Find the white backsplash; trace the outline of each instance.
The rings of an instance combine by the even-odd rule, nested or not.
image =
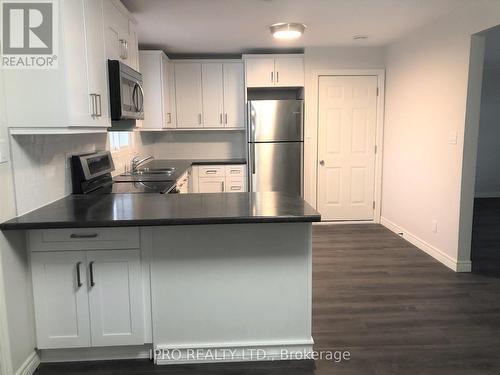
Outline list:
[[[108,134],[103,134],[53,135],[17,136],[11,138],[13,170],[16,195],[17,214],[21,215],[64,197],[72,193],[71,174],[69,159],[71,155],[100,150],[109,149]],[[153,143],[144,140],[148,137],[142,137],[140,133],[134,132],[132,136],[132,142],[130,147],[124,150],[112,153],[117,174],[124,170],[125,165],[135,154],[146,155],[153,154]]]
[[[245,132],[241,131],[179,131],[175,132],[170,132],[156,133],[156,140],[154,148],[154,156],[158,159],[216,159],[245,158],[246,152]]]

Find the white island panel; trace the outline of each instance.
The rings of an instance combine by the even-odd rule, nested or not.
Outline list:
[[[192,362],[194,358],[187,358],[188,349],[237,349],[238,353],[232,360],[264,359],[280,359],[280,349],[307,351],[312,350],[311,326],[311,285],[312,281],[311,248],[311,223],[263,223],[259,224],[246,224],[158,227],[153,228],[152,282],[153,340],[154,348],[182,350],[184,358],[176,361],[164,360],[157,363],[171,363]],[[266,356],[262,358],[248,358],[249,349],[265,349]]]

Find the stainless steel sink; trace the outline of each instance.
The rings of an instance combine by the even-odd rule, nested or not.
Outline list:
[[[165,168],[151,168],[145,167],[147,168],[142,168],[137,170],[137,172],[145,172],[149,173],[164,172],[172,173],[175,172],[175,167]]]

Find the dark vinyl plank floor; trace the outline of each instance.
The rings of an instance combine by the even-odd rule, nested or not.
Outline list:
[[[72,375],[89,374],[99,375],[118,374],[130,375],[147,374],[250,374],[260,375],[345,374],[380,375],[403,374],[430,375],[434,374],[485,375],[500,374],[500,278],[476,274],[457,274],[381,226],[367,225],[345,225],[315,226],[313,232],[314,253],[313,258],[313,334],[316,350],[350,351],[351,359],[340,363],[329,361],[298,361],[195,365],[155,366],[148,361],[139,360],[53,364],[41,364],[35,375],[58,374]]]
[[[482,198],[475,199],[474,206],[473,237],[472,238],[472,252],[473,272],[481,274],[500,276],[500,198]]]

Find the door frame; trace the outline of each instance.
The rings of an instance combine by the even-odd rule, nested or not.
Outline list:
[[[380,223],[381,214],[382,192],[383,148],[384,115],[385,97],[385,69],[323,69],[312,71],[312,76],[311,89],[308,96],[310,98],[306,107],[306,122],[305,137],[305,179],[308,183],[305,186],[305,198],[317,209],[318,154],[319,110],[319,98],[318,94],[319,84],[319,78],[323,76],[373,76],[377,77],[378,88],[376,126],[376,130],[375,145],[377,149],[375,157],[375,166],[374,197],[375,201],[374,220],[369,222]]]

